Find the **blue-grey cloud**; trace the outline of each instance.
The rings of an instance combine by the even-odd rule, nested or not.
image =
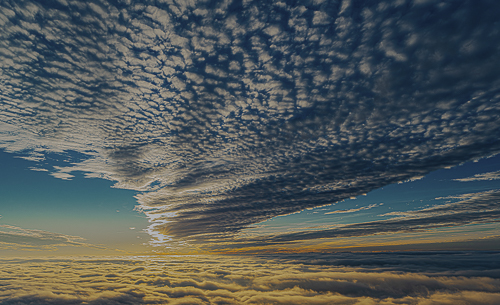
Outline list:
[[[500,278],[500,263],[496,262],[500,253],[496,252],[438,251],[419,251],[417,252],[405,252],[365,253],[340,253],[316,254],[289,254],[269,255],[265,257],[272,257],[292,263],[308,265],[326,265],[348,267],[354,268],[361,267],[365,270],[378,271],[405,272],[422,272],[427,275],[440,276],[455,276]],[[477,259],[481,256],[481,260]]]
[[[154,223],[150,231],[180,239],[203,238],[204,234],[226,236],[268,218],[339,201],[392,183],[421,176],[433,170],[500,152],[499,53],[500,30],[497,21],[500,5],[497,1],[362,1],[180,1],[21,1],[2,1],[0,13],[0,147],[37,162],[52,153],[78,153],[79,158],[52,170],[52,176],[69,179],[73,171],[84,171],[87,176],[115,180],[117,187],[141,191],[137,198],[142,209]]]

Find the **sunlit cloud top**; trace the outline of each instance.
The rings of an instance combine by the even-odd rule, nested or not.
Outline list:
[[[258,258],[218,256],[120,257],[91,258],[85,257],[46,259],[1,259],[0,284],[8,289],[0,290],[0,296],[6,304],[205,304],[373,304],[393,305],[398,304],[492,304],[500,302],[499,253],[446,253],[427,256],[409,253],[380,255],[366,254],[319,255],[278,257],[268,256]],[[12,274],[23,274],[17,278]]]
[[[101,1],[15,1],[0,3],[0,148],[37,162],[54,153],[68,154],[67,164],[33,170],[49,170],[54,177],[71,180],[77,170],[88,176],[116,181],[115,187],[136,190],[139,207],[152,220],[151,233],[158,241],[230,237],[246,227],[273,217],[332,203],[368,192],[385,185],[422,176],[433,170],[500,153],[500,93],[499,26],[495,26],[500,8],[498,1],[346,1]],[[414,219],[430,217],[432,209],[399,216]],[[462,211],[473,208],[466,200]],[[497,198],[497,192],[480,196]],[[486,210],[498,217],[497,208]],[[393,220],[392,226],[402,225]]]

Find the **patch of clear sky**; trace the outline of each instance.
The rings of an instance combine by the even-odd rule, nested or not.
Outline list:
[[[140,232],[148,225],[146,217],[132,209],[137,204],[134,197],[135,191],[112,188],[114,182],[95,178],[89,179],[84,177],[83,172],[72,173],[75,177],[70,180],[64,180],[53,177],[47,171],[32,171],[30,167],[53,169],[53,165],[62,165],[63,157],[66,161],[68,156],[54,155],[38,164],[34,162],[22,159],[13,154],[1,151],[0,159],[0,224],[16,226],[25,229],[35,229],[83,237],[89,242],[118,244],[136,242],[140,239],[145,242],[149,239],[148,235]]]

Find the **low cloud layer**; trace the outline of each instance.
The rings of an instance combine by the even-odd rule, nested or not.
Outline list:
[[[439,169],[500,152],[500,94],[499,28],[495,26],[500,12],[500,2],[487,0],[451,2],[417,1],[366,1],[361,4],[349,1],[139,1],[62,1],[43,2],[19,0],[0,3],[0,148],[37,162],[55,153],[69,156],[68,162],[47,168],[54,177],[71,180],[73,171],[82,171],[88,176],[116,181],[115,187],[141,191],[136,200],[153,223],[149,232],[161,242],[166,234],[179,241],[232,236],[244,228],[272,217],[332,203]],[[400,230],[419,221],[409,217],[384,223],[383,231]],[[493,219],[490,212],[484,215],[446,214],[451,222],[459,223],[462,219]]]
[[[489,253],[401,254],[338,254],[326,258],[320,255],[292,256],[282,259],[271,256],[259,258],[251,258],[224,256],[144,257],[132,257],[89,259],[1,260],[0,283],[4,289],[0,290],[0,296],[5,304],[166,304],[252,304],[456,304],[497,304],[500,300],[500,279],[488,276],[486,272],[498,267],[498,254]],[[419,272],[408,271],[405,266],[418,266]],[[436,264],[439,260],[445,262],[446,268]],[[363,267],[351,264],[363,262]]]

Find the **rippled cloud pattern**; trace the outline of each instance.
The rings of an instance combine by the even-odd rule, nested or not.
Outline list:
[[[116,181],[115,187],[136,190],[139,207],[152,221],[149,231],[160,244],[172,238],[178,241],[229,238],[249,226],[272,217],[324,205],[369,192],[384,185],[423,176],[429,171],[500,153],[500,79],[498,1],[321,1],[185,0],[139,1],[5,0],[0,5],[0,147],[34,161],[42,161],[50,153],[68,153],[74,156],[67,164],[46,169],[55,177],[71,180],[73,172]],[[431,210],[400,216],[412,219],[432,214]]]

